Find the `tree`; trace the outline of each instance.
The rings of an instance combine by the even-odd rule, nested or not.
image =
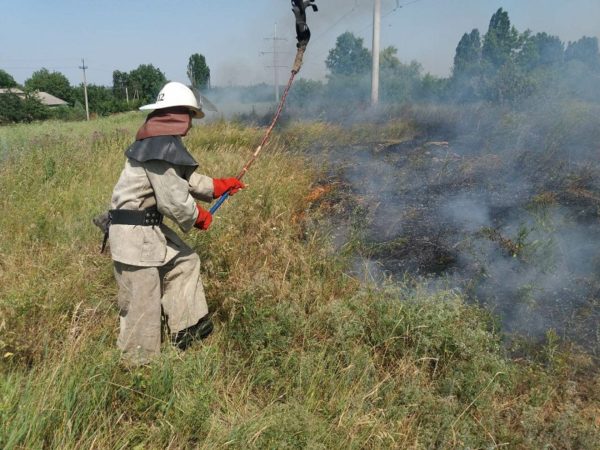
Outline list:
[[[13,93],[8,93],[0,95],[0,123],[21,122],[23,117],[22,108],[22,101],[19,96]]]
[[[122,99],[126,99],[126,90],[129,84],[129,74],[126,72],[122,72],[118,70],[114,70],[112,75],[113,81],[113,95],[117,98]]]
[[[499,68],[507,62],[511,60],[514,53],[518,50],[519,44],[519,34],[515,28],[511,26],[509,16],[501,7],[491,18],[488,31],[485,36],[482,51],[482,59],[493,69]]]
[[[204,90],[209,87],[210,77],[210,70],[203,55],[196,53],[191,55],[188,62],[187,71],[187,75],[193,88]]]
[[[536,87],[535,80],[531,77],[513,61],[509,61],[501,67],[495,77],[488,80],[486,95],[487,99],[502,104],[515,104],[527,98],[534,92]]]
[[[112,88],[92,84],[88,84],[87,91],[90,111],[101,116],[105,116],[113,113],[127,111],[128,107],[127,103],[122,99],[115,96]],[[85,101],[83,85],[81,85],[74,89],[74,97],[76,101],[83,105]]]
[[[25,81],[25,89],[31,91],[43,91],[71,103],[72,101],[72,88],[66,76],[58,72],[49,72],[47,68],[43,68],[38,71],[34,72],[30,78]]]
[[[380,70],[383,72],[392,72],[398,68],[402,64],[397,56],[397,48],[392,46],[388,46],[380,52]]]
[[[569,42],[569,43],[565,52],[565,61],[579,61],[586,64],[593,69],[600,69],[600,57],[598,41],[597,37],[584,37],[575,42]]]
[[[454,59],[453,74],[454,77],[465,75],[472,75],[480,69],[482,50],[480,34],[479,29],[474,29],[469,33],[465,33],[462,37],[457,47]]]
[[[520,66],[528,70],[531,70],[543,66],[556,66],[562,63],[564,59],[564,45],[558,37],[550,35],[546,33],[538,33],[532,36],[527,30],[521,37],[522,43],[522,48],[518,55],[517,60]]]
[[[7,88],[16,87],[17,85],[16,81],[14,79],[10,74],[5,71],[1,69],[0,70],[0,88]]]
[[[428,73],[422,77],[419,95],[420,99],[438,101],[446,99],[449,90],[450,90],[449,86],[451,79],[438,77],[437,77]]]
[[[293,86],[289,94],[289,102],[290,106],[294,106],[300,108],[304,108],[308,106],[320,106],[323,99],[324,87],[323,83],[321,81],[317,81],[304,79],[299,79]]]
[[[47,118],[49,114],[49,109],[43,105],[37,97],[33,94],[26,94],[24,98],[14,93],[0,94],[0,123],[23,122],[30,122],[34,120],[39,120]]]
[[[350,76],[353,75],[363,75],[371,70],[371,54],[369,50],[363,46],[363,39],[356,37],[352,32],[345,32],[337,38],[336,45],[330,52],[326,60],[326,65],[333,76],[340,75]]]
[[[536,82],[528,73],[529,65],[536,65],[537,52],[536,43],[541,43],[545,40],[541,38],[532,41],[531,32],[527,31],[521,35],[511,24],[508,14],[501,7],[491,18],[489,28],[484,38],[482,49],[482,71],[477,88],[480,92],[480,96],[488,100],[503,103],[518,102],[535,92]]]
[[[469,33],[465,33],[462,37],[457,46],[454,58],[454,63],[452,75],[448,85],[452,87],[452,95],[456,100],[465,101],[472,101],[480,98],[482,91],[482,46],[480,33],[478,29],[474,29]]]
[[[380,52],[380,64],[381,96],[384,102],[393,102],[400,103],[411,99],[420,93],[422,67],[418,62],[413,61],[409,64],[403,64],[397,56],[397,48],[390,46]]]
[[[129,73],[127,80],[130,94],[140,99],[144,102],[153,102],[161,89],[167,81],[165,75],[151,64],[141,65],[137,68]]]

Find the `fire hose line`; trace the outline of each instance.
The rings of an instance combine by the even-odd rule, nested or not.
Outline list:
[[[313,0],[292,0],[293,11],[296,17],[296,29],[298,41],[297,52],[290,77],[277,109],[270,125],[267,129],[261,142],[250,159],[242,169],[236,178],[241,180],[255,162],[263,148],[265,147],[281,115],[289,92],[295,78],[302,66],[303,58],[310,36],[310,32],[306,23],[306,17],[305,10],[308,6],[312,7],[314,11],[318,10]],[[216,212],[227,199],[230,194],[226,191],[210,209],[209,213],[213,216]]]

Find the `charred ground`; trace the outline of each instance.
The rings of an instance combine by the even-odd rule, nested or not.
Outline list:
[[[358,271],[367,269],[369,277],[378,279],[389,278],[405,280],[408,275],[431,286],[458,289],[489,308],[502,320],[504,330],[512,336],[522,335],[537,341],[553,330],[563,337],[581,344],[596,357],[599,351],[598,324],[600,320],[600,199],[598,155],[600,148],[600,128],[596,109],[579,104],[569,109],[547,109],[539,106],[519,111],[481,106],[467,111],[426,107],[407,111],[403,119],[411,122],[413,132],[398,139],[317,146],[315,154],[326,155],[331,179],[350,199],[337,198],[346,205],[338,208],[334,221],[340,244],[347,246],[357,236],[361,244],[351,244],[359,259]]]

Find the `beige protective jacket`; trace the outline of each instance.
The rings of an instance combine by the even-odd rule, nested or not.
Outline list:
[[[112,194],[111,209],[121,209],[142,210],[156,206],[158,211],[175,222],[183,232],[187,232],[194,226],[198,213],[194,199],[210,202],[213,198],[213,182],[211,177],[194,173],[195,167],[177,165],[161,160],[141,162],[128,158]],[[124,264],[147,267],[164,265],[177,255],[186,245],[173,230],[163,224],[155,226],[111,225],[109,237],[112,259]]]

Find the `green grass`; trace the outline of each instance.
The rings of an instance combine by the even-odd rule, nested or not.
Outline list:
[[[307,196],[320,173],[303,152],[315,142],[341,143],[408,137],[412,128],[399,122],[380,127],[360,125],[348,130],[320,123],[291,127],[277,135],[245,180],[250,188],[224,204],[208,233],[192,232],[186,238],[203,260],[203,277],[217,329],[213,336],[182,353],[165,344],[161,357],[150,366],[132,370],[121,366],[115,344],[118,329],[116,295],[110,258],[99,254],[100,234],[90,219],[105,208],[124,161],[123,153],[144,116],[128,114],[86,123],[49,123],[0,128],[0,332],[0,448],[433,448],[598,448],[600,382],[587,357],[568,353],[552,338],[536,360],[512,360],[506,357],[493,321],[484,311],[468,305],[452,290],[433,294],[417,286],[364,286],[343,272],[348,262],[334,251],[325,232],[313,225],[321,211],[308,208]],[[261,138],[261,130],[223,122],[194,128],[185,142],[200,161],[200,171],[215,176],[235,175]]]

